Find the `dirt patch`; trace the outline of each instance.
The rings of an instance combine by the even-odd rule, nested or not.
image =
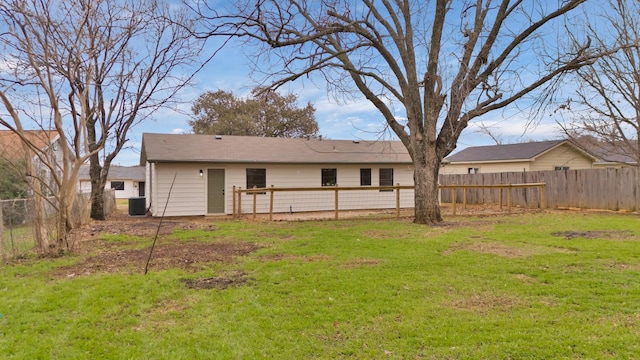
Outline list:
[[[459,310],[478,312],[482,313],[489,311],[507,311],[521,304],[522,300],[516,297],[505,295],[497,295],[486,291],[485,293],[462,296],[459,295],[448,304],[448,306]]]
[[[597,230],[593,231],[569,231],[555,232],[550,235],[559,237],[563,237],[567,240],[570,240],[578,238],[589,239],[600,239],[621,240],[625,240],[634,239],[634,235],[631,231],[625,230]]]
[[[201,290],[202,289],[225,289],[228,287],[241,285],[247,283],[249,279],[248,278],[246,273],[242,271],[233,271],[217,277],[200,278],[190,279],[184,279],[182,280],[188,288]]]
[[[373,266],[381,264],[383,262],[379,259],[360,258],[358,259],[353,259],[351,260],[347,263],[343,265],[344,268],[349,269],[361,267],[366,266]]]
[[[528,257],[536,253],[528,249],[524,249],[512,247],[497,243],[470,243],[468,244],[457,244],[444,251],[442,255],[448,255],[457,251],[472,251],[486,254],[490,254],[509,258]]]
[[[135,217],[129,216],[121,210],[115,210],[106,220],[100,221],[92,220],[87,224],[77,229],[73,230],[72,236],[74,241],[74,245],[80,244],[85,241],[93,239],[103,234],[109,234],[116,235],[123,234],[142,237],[146,237],[153,236],[157,233],[161,235],[171,234],[174,230],[179,229],[190,230],[201,229],[207,231],[212,231],[217,230],[217,227],[211,223],[213,219],[202,216],[176,217],[165,219],[144,216],[140,217]]]
[[[524,247],[515,247],[493,242],[476,242],[474,243],[467,243],[455,244],[443,252],[443,255],[448,255],[457,251],[472,251],[484,254],[489,254],[509,258],[516,258],[555,253],[573,253],[574,251],[566,249],[554,247],[531,245]]]
[[[195,243],[173,242],[174,243],[155,245],[149,267],[149,271],[174,268],[185,269],[189,271],[199,271],[208,263],[215,262],[233,262],[237,257],[249,254],[260,248],[257,244],[237,242],[231,243]],[[78,264],[57,269],[54,275],[61,277],[71,277],[99,273],[132,272],[144,272],[145,266],[150,253],[150,247],[142,249],[128,249],[101,242],[95,242],[93,252],[87,256]]]
[[[149,271],[175,268],[196,271],[203,269],[210,262],[233,262],[238,257],[252,253],[262,246],[246,242],[191,242],[172,240],[167,242],[163,237],[178,229],[191,230],[217,231],[211,217],[175,217],[163,220],[150,217],[131,217],[121,210],[117,210],[104,221],[93,221],[73,231],[73,253],[81,257],[78,264],[57,269],[52,276],[59,277],[68,277],[83,276],[98,273],[113,273],[117,272],[134,273],[143,273],[148,260],[153,238],[157,232],[160,236],[152,254]],[[123,234],[148,238],[148,247],[138,241],[108,241],[99,238],[104,234]]]
[[[294,261],[311,262],[326,261],[330,259],[330,257],[325,255],[305,256],[296,255],[288,254],[270,254],[268,255],[264,255],[260,257],[261,260],[266,261],[275,261],[275,262],[279,261],[290,260]]]

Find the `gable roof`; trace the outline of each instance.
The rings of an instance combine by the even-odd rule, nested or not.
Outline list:
[[[594,156],[577,147],[567,140],[552,140],[550,141],[531,142],[525,143],[471,147],[464,149],[457,153],[444,159],[444,161],[449,163],[466,162],[483,162],[506,161],[530,161],[547,152],[564,144],[567,144],[588,157],[597,160]]]
[[[237,163],[402,163],[412,164],[411,159],[404,145],[399,141],[362,141],[340,140],[323,140],[311,139],[238,136],[222,136],[191,134],[163,134],[143,133],[140,164],[143,165],[147,162],[204,162]]]
[[[637,163],[635,156],[632,152],[636,151],[638,145],[638,141],[631,141],[627,144],[623,143],[617,143],[603,142],[587,136],[572,139],[573,142],[598,158],[600,163],[617,163],[633,165]]]
[[[108,177],[107,175],[108,180],[124,180],[145,181],[145,170],[144,166],[127,166],[111,165],[109,169]],[[84,165],[80,167],[78,180],[90,180],[89,167],[88,165]]]
[[[24,157],[24,149],[21,138],[14,131],[8,130],[0,130],[0,158],[4,158],[10,160],[16,160]],[[59,136],[56,130],[24,130],[24,137],[36,147],[44,150],[51,144],[56,141]]]

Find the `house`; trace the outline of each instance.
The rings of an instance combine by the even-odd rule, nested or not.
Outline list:
[[[56,191],[56,187],[49,165],[55,168],[59,177],[61,176],[63,155],[62,152],[64,144],[62,144],[58,132],[54,130],[25,130],[23,133],[24,138],[35,148],[40,150],[37,155],[32,149],[26,155],[21,137],[13,131],[9,130],[0,130],[0,159],[8,161],[14,164],[17,172],[18,167],[26,166],[27,155],[31,158],[33,166],[31,170],[25,168],[23,174],[25,174],[37,177],[42,185],[41,191],[46,195],[49,195]]]
[[[594,164],[594,168],[618,168],[632,166],[637,166],[637,141],[621,142],[606,142],[600,141],[590,136],[580,136],[572,139],[572,142],[599,159]]]
[[[111,165],[109,171],[105,188],[114,190],[116,199],[137,197],[141,197],[145,196],[145,168],[142,166],[125,166]],[[89,173],[89,165],[84,165],[80,168],[79,175],[79,188],[80,192],[91,192],[91,179]]]
[[[585,169],[594,168],[601,160],[568,140],[552,140],[546,141],[501,145],[469,147],[444,159],[441,169],[439,174],[463,174],[535,171],[552,170]]]
[[[357,187],[387,186],[396,184],[413,185],[413,166],[410,156],[400,141],[362,141],[232,136],[222,136],[187,134],[162,134],[144,133],[142,143],[140,165],[145,166],[147,187],[146,206],[153,216],[161,216],[166,211],[165,216],[233,214],[233,188],[296,187],[308,188],[328,186]],[[325,210],[323,204],[302,198],[297,200],[296,204],[283,203],[275,206],[274,212]],[[260,193],[258,212],[268,212],[268,195]],[[379,198],[360,197],[359,202],[370,202],[364,206],[374,208],[382,202]],[[376,190],[377,195],[393,199],[395,193]],[[411,204],[406,206],[413,206],[413,194],[408,194]],[[333,195],[329,194],[327,200],[333,205]]]

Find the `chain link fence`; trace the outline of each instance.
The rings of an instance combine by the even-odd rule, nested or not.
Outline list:
[[[33,250],[35,245],[35,222],[41,220],[35,218],[36,212],[34,208],[35,204],[33,199],[14,199],[12,200],[0,200],[0,260],[4,263],[12,259],[22,258]],[[74,226],[80,226],[88,222],[90,218],[90,193],[77,193],[72,210],[72,215]],[[42,223],[46,230],[47,234],[55,234],[55,208],[49,203],[45,202],[45,218]],[[115,193],[112,189],[106,189],[104,195],[105,214],[109,214],[116,208]]]

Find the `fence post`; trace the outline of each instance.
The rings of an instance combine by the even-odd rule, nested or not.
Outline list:
[[[503,190],[504,190],[503,186],[499,185],[498,187],[499,193],[499,209],[502,210],[503,204]]]
[[[546,207],[545,189],[545,186],[547,185],[541,185],[540,188],[540,195],[541,199],[540,206],[541,209],[545,209]]]
[[[467,187],[463,187],[463,209],[466,210],[467,206]]]
[[[269,214],[269,221],[272,221],[273,219],[273,212],[274,194],[274,185],[271,185],[270,193],[270,197]]]
[[[337,220],[338,218],[338,213],[339,207],[338,209],[339,203],[338,188],[338,184],[335,184],[335,204],[334,219]]]
[[[235,217],[236,215],[236,187],[237,186],[233,185],[232,190],[233,191],[232,196],[232,216]]]
[[[254,191],[253,194],[253,219],[257,218],[256,217],[257,203],[257,192]],[[255,190],[257,187],[254,185],[253,189]]]
[[[456,201],[457,203],[456,194],[457,190],[455,184],[453,184],[452,191],[452,195],[453,211],[453,215],[456,215]]]
[[[508,184],[508,189],[507,202],[508,212],[511,212],[512,193],[512,184]]]
[[[396,185],[396,217],[399,218],[400,216],[400,185],[398,182]]]
[[[241,196],[242,192],[241,191],[241,187],[238,187],[238,216],[241,216],[242,214],[241,203],[242,205]]]

